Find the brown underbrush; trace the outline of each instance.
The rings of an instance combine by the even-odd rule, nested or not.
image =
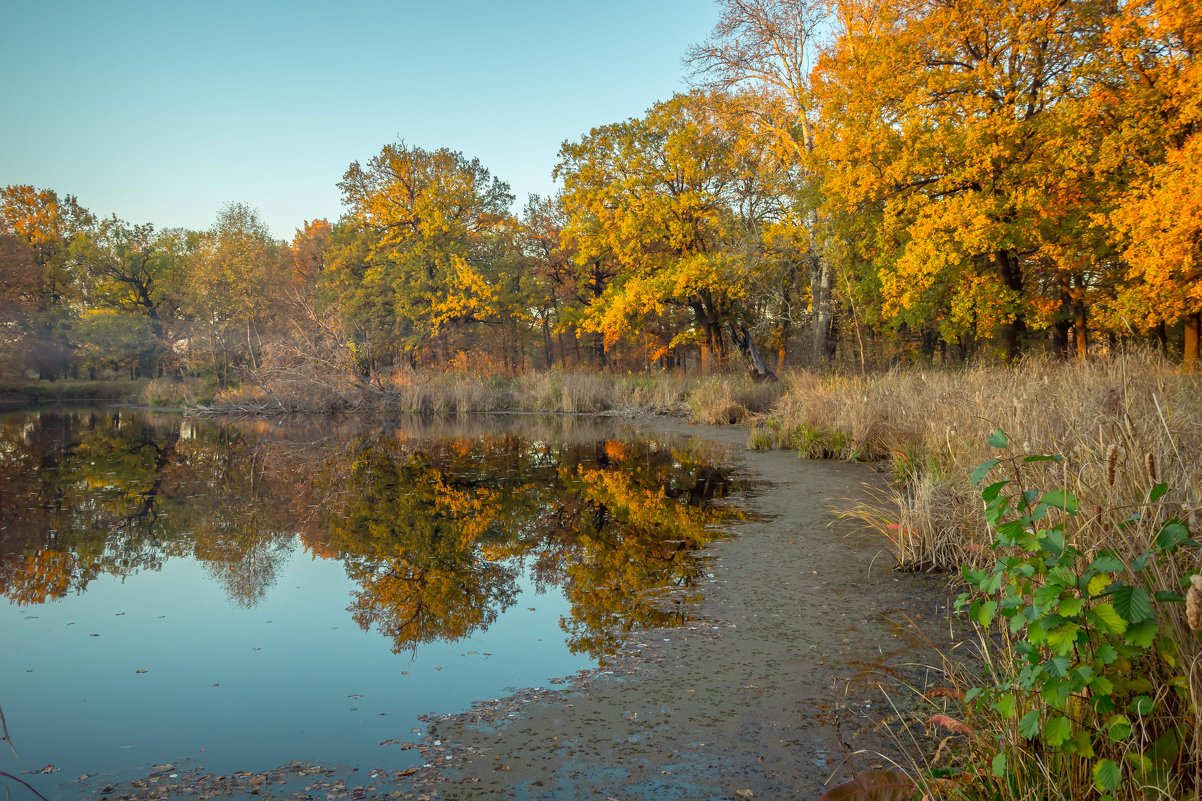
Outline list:
[[[753,422],[749,436],[753,447],[786,447],[812,457],[884,460],[895,479],[879,501],[847,511],[887,536],[902,569],[947,570],[963,577],[962,611],[976,635],[945,658],[942,686],[921,689],[928,712],[901,735],[914,759],[911,772],[928,797],[966,799],[1136,799],[1197,797],[1202,785],[1202,642],[1202,547],[1202,380],[1153,354],[1135,352],[1079,364],[1030,359],[1010,367],[975,367],[959,370],[907,369],[866,377],[788,375],[784,395],[772,414]]]
[[[1076,493],[1087,516],[1137,508],[1153,484],[1164,482],[1175,488],[1175,496],[1196,528],[1202,501],[1202,380],[1154,354],[1137,352],[1079,364],[1032,358],[1010,367],[978,366],[958,370],[909,368],[868,376],[824,376],[803,372],[786,374],[782,398],[770,415],[751,423],[750,446],[792,448],[809,457],[888,461],[894,480],[888,499],[851,511],[889,537],[902,568],[951,570],[988,561],[990,536],[978,492],[968,480],[973,469],[991,455],[987,439],[998,427],[1010,433],[1020,452],[1063,455],[1056,467],[1060,486]],[[1099,547],[1110,534],[1100,524],[1091,533]]]
[[[701,376],[675,372],[627,374],[551,370],[512,375],[464,370],[428,371],[400,369],[370,381],[352,377],[348,366],[313,359],[303,360],[290,356],[277,362],[269,352],[256,371],[247,372],[239,386],[218,392],[210,402],[187,397],[183,402],[194,414],[255,414],[368,412],[389,415],[447,415],[494,412],[561,414],[610,414],[620,416],[664,415],[684,417],[706,424],[737,424],[769,411],[781,395],[782,384],[758,383],[742,373]],[[159,388],[164,392],[175,388],[163,384]]]

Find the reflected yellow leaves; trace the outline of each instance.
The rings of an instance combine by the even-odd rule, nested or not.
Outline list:
[[[398,652],[436,640],[457,640],[489,627],[525,589],[562,588],[572,607],[562,623],[572,648],[602,658],[636,627],[679,623],[705,569],[697,554],[718,536],[718,527],[742,516],[733,506],[710,504],[734,486],[713,455],[696,446],[671,447],[653,438],[616,439],[569,433],[552,436],[493,431],[464,436],[424,436],[420,430],[365,430],[329,422],[223,424],[123,413],[28,414],[20,426],[11,417],[0,422],[0,475],[16,501],[0,505],[0,573],[3,595],[18,604],[37,604],[85,590],[98,575],[128,577],[180,556],[198,560],[235,603],[252,607],[268,592],[298,542],[315,558],[340,560],[353,584],[348,610],[359,626],[381,632]]]

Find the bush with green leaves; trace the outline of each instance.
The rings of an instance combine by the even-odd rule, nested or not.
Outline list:
[[[1179,632],[1164,625],[1171,606],[1183,604],[1185,587],[1199,548],[1183,520],[1165,516],[1159,503],[1170,487],[1155,483],[1141,507],[1129,510],[1109,541],[1123,541],[1127,546],[1095,548],[1076,538],[1086,527],[1112,515],[1083,515],[1077,496],[1066,488],[1029,486],[1037,477],[1052,478],[1064,460],[1060,455],[1001,455],[977,466],[971,480],[980,490],[993,536],[993,569],[964,569],[969,589],[956,603],[980,629],[990,684],[965,691],[966,712],[974,721],[973,756],[982,763],[970,795],[997,798],[1178,798],[1197,789],[1195,770],[1188,757],[1195,749],[1196,712],[1189,682],[1188,654],[1181,653]],[[1006,433],[999,429],[988,439],[991,447],[1004,451],[1010,446]],[[1160,586],[1165,577],[1173,577],[1175,586]]]

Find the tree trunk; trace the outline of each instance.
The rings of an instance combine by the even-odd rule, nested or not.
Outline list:
[[[1196,312],[1186,316],[1183,329],[1183,366],[1186,371],[1191,372],[1197,371],[1199,367],[1200,329],[1202,329],[1202,312]]]
[[[765,362],[755,344],[748,327],[742,323],[736,324],[732,322],[729,327],[732,340],[743,355],[752,378],[757,382],[767,380],[777,381],[777,375]]]
[[[1084,362],[1087,356],[1088,344],[1087,311],[1085,304],[1080,300],[1075,303],[1075,315],[1074,322],[1076,353],[1078,361]]]
[[[1006,361],[1012,361],[1019,357],[1023,338],[1026,332],[1025,319],[1021,311],[1015,311],[1012,318],[997,327],[996,344],[999,356]],[[994,260],[998,275],[1005,287],[1021,298],[1023,287],[1023,278],[1017,255],[1014,251],[1005,250],[996,252]]]
[[[552,341],[549,323],[549,316],[544,314],[542,320],[542,325],[544,352],[546,365],[546,369],[552,369],[554,362]]]
[[[1051,334],[1051,351],[1054,357],[1061,359],[1065,359],[1068,357],[1070,329],[1072,324],[1068,319],[1056,319],[1053,323]]]
[[[833,280],[833,271],[825,259],[813,256],[811,266],[811,302],[812,306],[811,355],[812,364],[816,367],[826,362],[829,358],[831,350],[830,344],[832,315],[830,305]]]

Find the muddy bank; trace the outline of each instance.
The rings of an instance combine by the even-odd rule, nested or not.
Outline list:
[[[817,798],[827,783],[861,770],[888,765],[883,753],[897,753],[877,724],[885,714],[881,684],[901,693],[890,672],[915,677],[934,660],[908,626],[911,618],[929,632],[940,630],[947,599],[944,578],[896,574],[884,543],[849,523],[835,522],[833,510],[862,497],[879,478],[863,466],[802,460],[790,452],[743,452],[744,431],[680,426],[680,431],[728,442],[747,477],[762,484],[749,506],[769,517],[740,525],[736,537],[713,547],[712,580],[694,622],[680,630],[641,632],[606,671],[576,678],[569,689],[532,691],[478,706],[466,714],[434,718],[421,750],[436,771],[424,770],[415,797],[539,799],[656,799]]]

